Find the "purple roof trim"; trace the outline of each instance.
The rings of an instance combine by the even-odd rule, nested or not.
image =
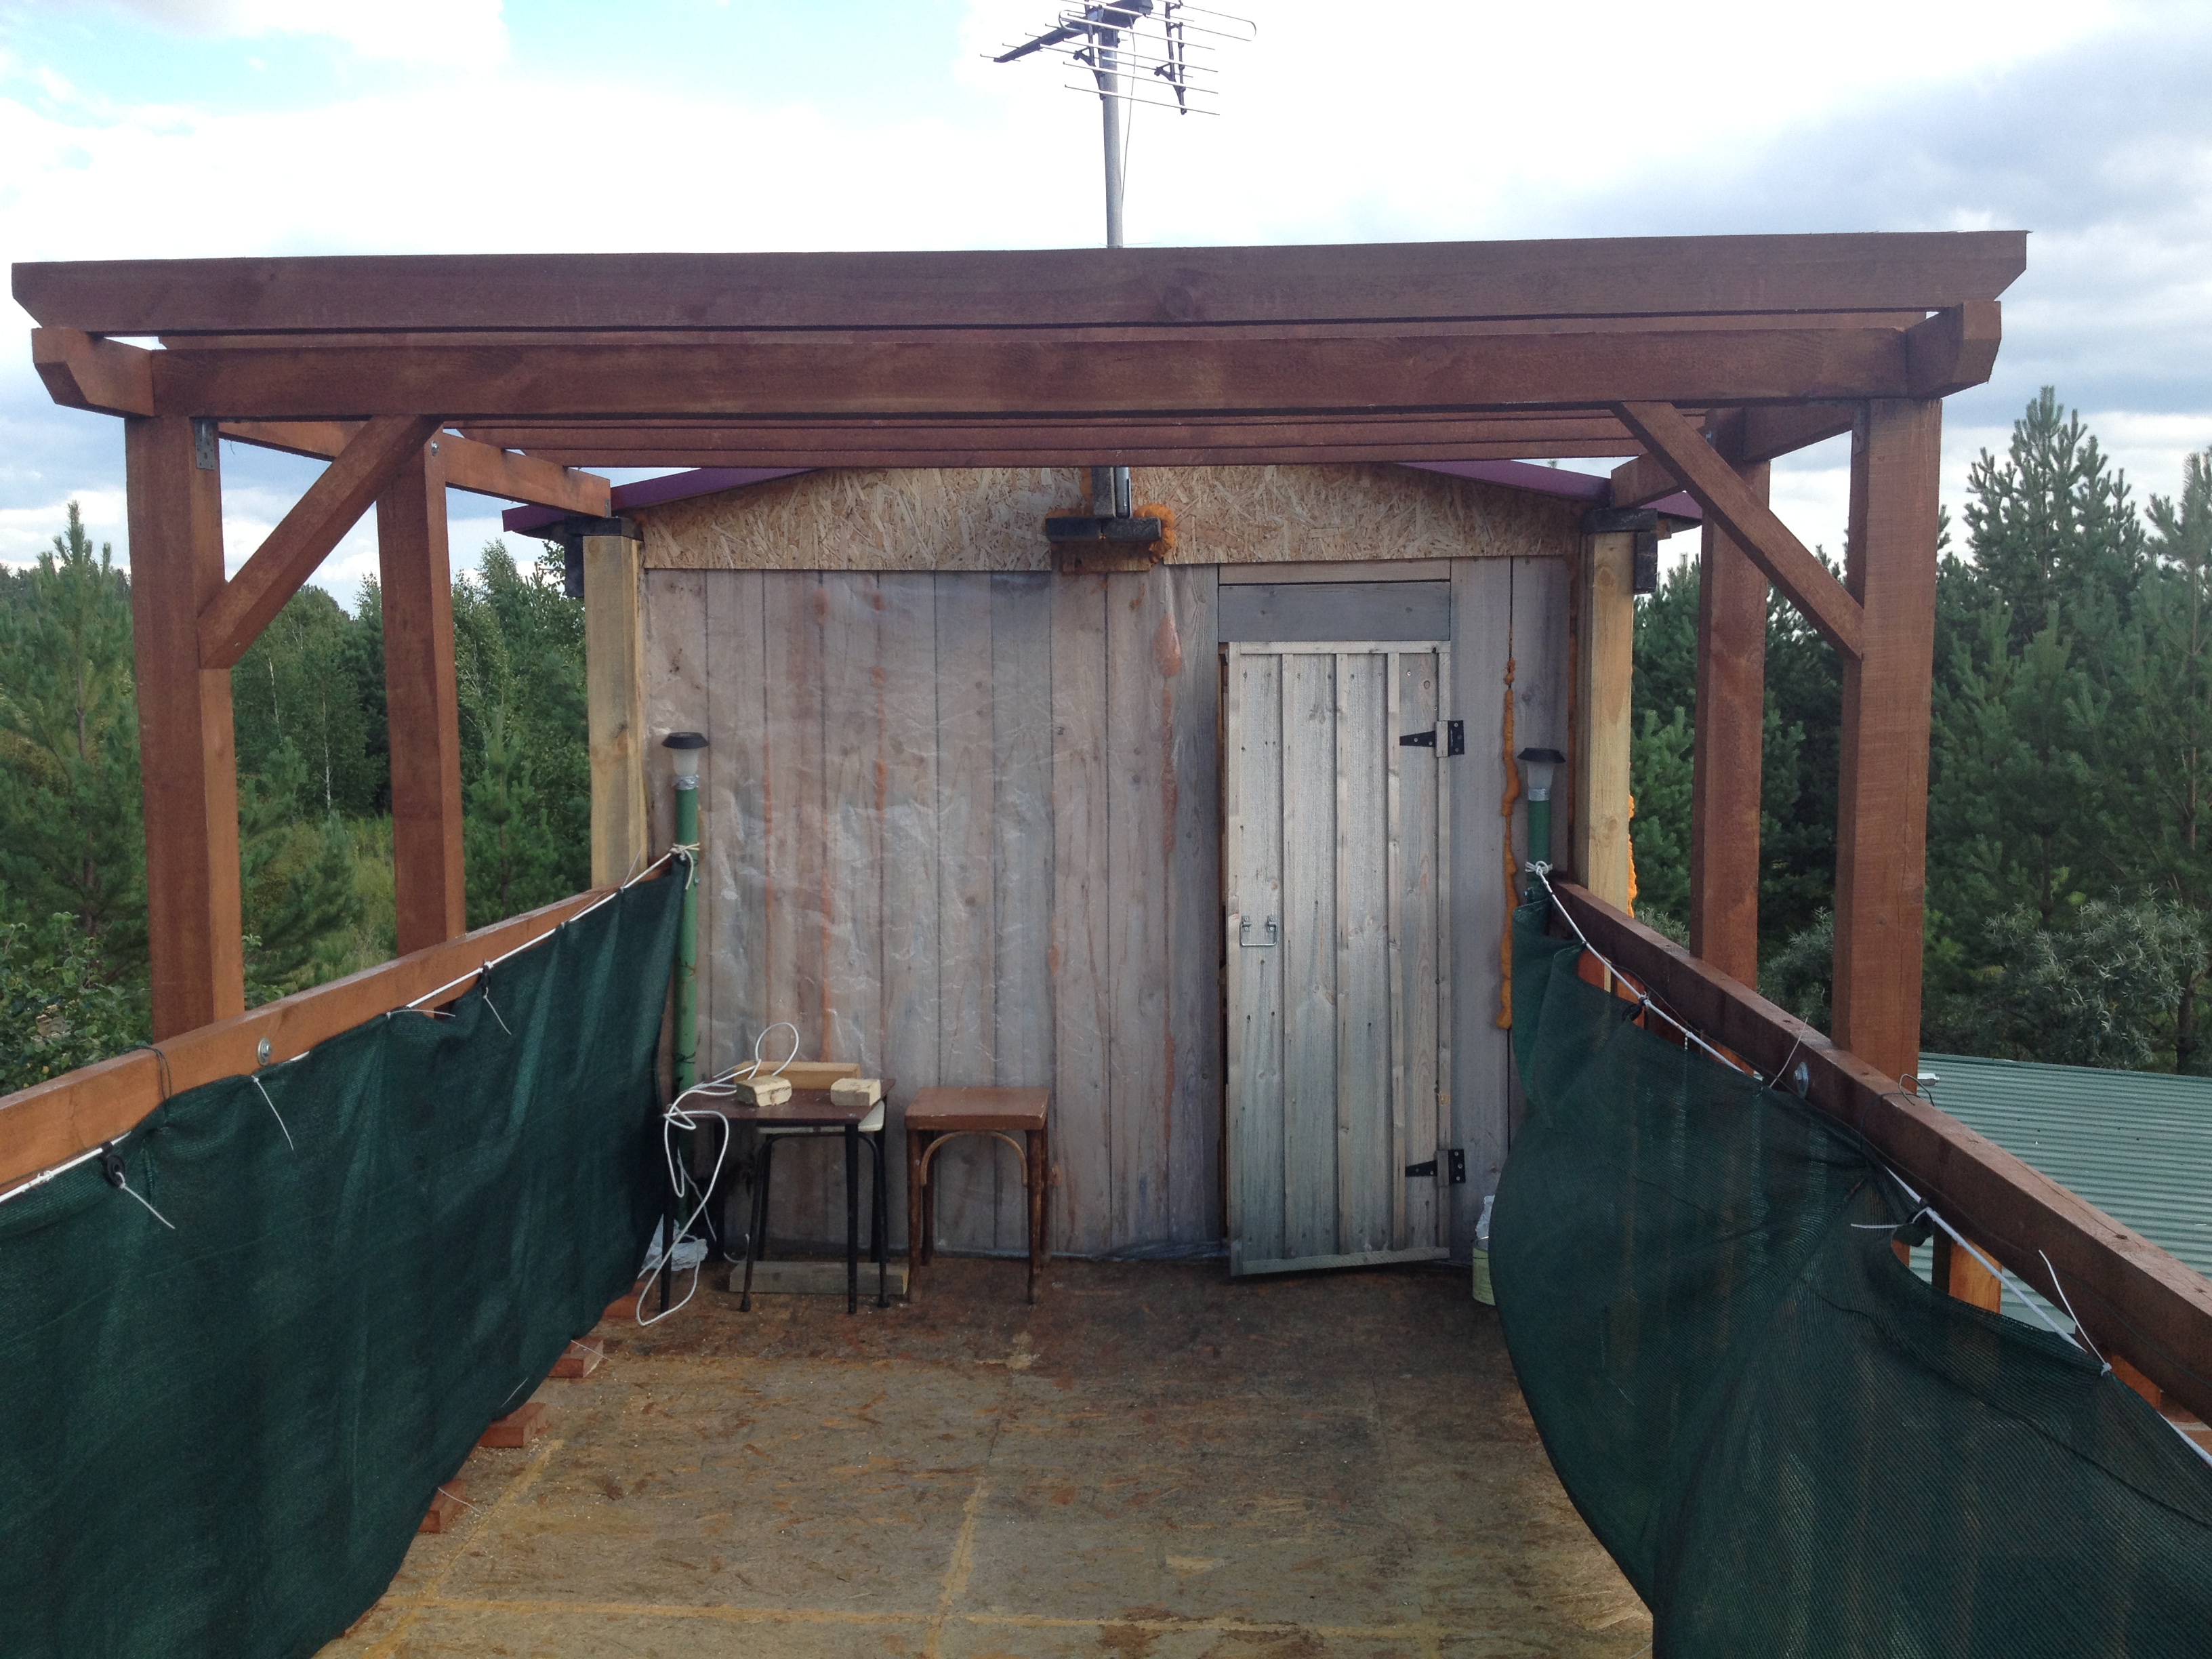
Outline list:
[[[611,507],[617,516],[627,508],[651,506],[793,476],[812,470],[806,468],[705,468],[685,471],[617,486],[611,492]],[[569,515],[559,509],[525,505],[506,510],[502,515],[502,528],[520,533],[546,529],[559,525]]]
[[[1398,463],[1412,468],[1602,505],[1610,501],[1611,486],[1607,477],[1516,460]],[[615,487],[611,493],[612,512],[618,514],[629,508],[657,505],[799,475],[815,468],[701,468],[676,472]],[[504,511],[503,529],[518,533],[538,532],[556,526],[569,515],[553,508],[525,505]],[[1652,504],[1659,513],[1686,520],[1701,520],[1702,511],[1685,492]]]

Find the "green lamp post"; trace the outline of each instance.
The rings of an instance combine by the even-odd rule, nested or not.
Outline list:
[[[1528,862],[1549,865],[1552,861],[1550,790],[1555,769],[1565,762],[1567,757],[1554,748],[1531,747],[1522,750],[1517,757],[1523,766],[1528,810]]]
[[[696,1084],[697,1044],[696,988],[697,916],[696,870],[700,842],[698,788],[701,758],[709,742],[702,733],[679,731],[665,737],[663,745],[669,752],[674,772],[675,820],[674,846],[691,850],[692,869],[688,871],[680,916],[676,985],[674,1039],[675,1085],[679,1093]]]

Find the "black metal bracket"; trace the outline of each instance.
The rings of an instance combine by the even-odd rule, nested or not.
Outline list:
[[[1466,1185],[1466,1171],[1465,1153],[1462,1148],[1446,1149],[1443,1155],[1449,1185]],[[1425,1176],[1434,1178],[1438,1176],[1439,1160],[1433,1158],[1421,1163],[1407,1165],[1404,1171],[1407,1177]]]
[[[1437,744],[1437,732],[1433,729],[1424,732],[1401,734],[1399,739],[1400,746],[1435,748]]]
[[[1445,744],[1444,752],[1447,756],[1457,756],[1465,753],[1464,723],[1459,720],[1449,720],[1444,723]],[[1401,734],[1398,740],[1401,746],[1434,748],[1437,746],[1437,729],[1432,728],[1425,732]]]
[[[1408,1177],[1424,1176],[1433,1177],[1437,1174],[1437,1161],[1433,1158],[1424,1162],[1406,1166],[1404,1173]]]

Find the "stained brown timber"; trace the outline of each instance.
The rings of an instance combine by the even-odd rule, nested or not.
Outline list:
[[[448,487],[506,500],[597,517],[611,516],[611,481],[468,438],[445,433],[436,437]],[[360,428],[356,422],[335,421],[289,422],[238,421],[221,423],[222,436],[240,442],[312,458],[335,459]]]
[[[1522,335],[1449,335],[1409,331],[1389,337],[1156,338],[1045,343],[979,333],[885,343],[749,337],[726,345],[361,346],[315,349],[168,350],[152,355],[156,408],[227,418],[343,418],[444,408],[465,423],[510,416],[1057,416],[1068,420],[1282,413],[1359,415],[1588,406],[1642,401],[1698,404],[1905,396],[1911,383],[1903,331],[1772,328],[1673,331],[1653,330]]]
[[[168,1095],[257,1069],[258,1042],[269,1041],[271,1061],[286,1060],[349,1029],[440,988],[557,925],[605,894],[595,889],[350,975],[217,1021],[179,1031],[163,1041]],[[165,1099],[161,1060],[141,1048],[0,1098],[0,1190],[115,1138],[134,1127]]]
[[[2025,269],[2025,232],[1657,238],[1260,247],[938,252],[413,256],[41,263],[14,267],[14,296],[41,324],[128,336],[258,330],[712,327],[1006,326],[1057,322],[1170,324],[1871,309],[1935,310],[2000,294]]]
[[[2192,1413],[2212,1419],[2212,1285],[2174,1257],[1953,1118],[1741,984],[1578,887],[1554,878],[1554,889],[1594,946],[1649,988],[1671,1012],[1768,1077],[1803,1061],[1810,1076],[1810,1103],[1860,1132],[1880,1156],[1948,1219],[1982,1243],[2021,1278],[2057,1300],[2043,1254],[2058,1271],[2066,1297],[2100,1350],[2125,1356]]]

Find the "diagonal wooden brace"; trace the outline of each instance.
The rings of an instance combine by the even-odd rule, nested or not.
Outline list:
[[[1707,441],[1696,425],[1669,404],[1637,402],[1615,404],[1620,419],[1642,441],[1649,455],[1669,468],[1712,520],[1719,524],[1770,580],[1841,653],[1854,659],[1860,655],[1863,616],[1861,605],[1822,562],[1799,540]]]
[[[201,667],[206,669],[231,668],[399,471],[441,427],[439,416],[390,415],[374,417],[360,428],[254,554],[202,611],[199,621]]]

